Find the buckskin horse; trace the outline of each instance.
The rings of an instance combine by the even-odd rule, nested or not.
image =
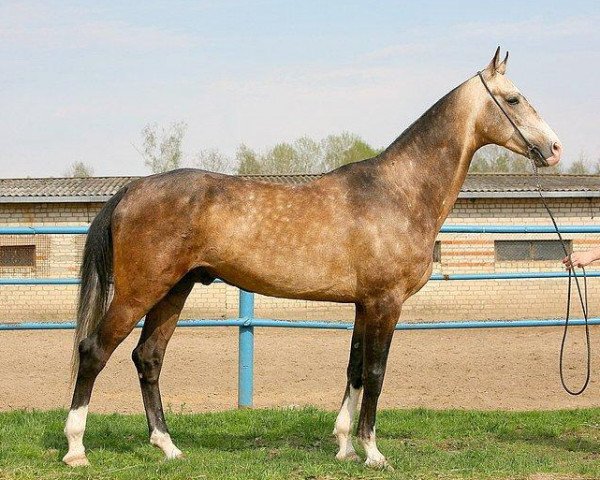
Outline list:
[[[116,347],[128,336],[138,321],[145,316],[141,337],[131,356],[137,369],[152,443],[170,459],[183,456],[169,435],[161,403],[159,377],[165,351],[187,297],[196,282],[207,285],[218,278],[241,289],[275,297],[354,303],[356,312],[347,371],[347,384],[334,430],[339,445],[338,460],[358,460],[351,439],[351,427],[361,390],[363,394],[356,434],[366,452],[366,465],[381,469],[389,465],[376,446],[375,429],[376,409],[384,378],[389,348],[403,302],[422,288],[431,275],[434,241],[459,193],[475,151],[487,144],[496,144],[533,158],[538,166],[555,165],[560,159],[561,145],[551,129],[505,75],[508,54],[501,62],[498,49],[489,65],[439,100],[378,156],[341,167],[303,185],[273,184],[192,169],[183,169],[136,180],[119,190],[104,206],[90,226],[83,254],[73,365],[74,393],[65,428],[69,449],[63,461],[70,466],[88,465],[83,440],[89,402],[95,380]],[[110,302],[111,277],[114,285]]]

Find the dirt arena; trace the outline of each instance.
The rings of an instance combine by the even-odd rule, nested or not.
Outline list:
[[[600,371],[593,369],[593,382],[582,397],[572,398],[561,389],[558,374],[558,354],[561,332],[557,327],[531,329],[495,329],[452,331],[396,331],[380,405],[385,408],[406,408],[410,407],[519,410],[570,408],[600,406]],[[347,331],[303,330],[256,328],[255,333],[255,407],[310,405],[331,409],[338,408],[345,385],[345,372],[350,336]],[[179,328],[170,344],[161,380],[165,408],[174,412],[195,412],[235,408],[237,397],[237,328]],[[67,407],[70,399],[68,382],[72,331],[37,331],[33,332],[0,332],[0,409],[49,409]],[[140,333],[138,329],[116,352],[97,382],[90,410],[97,412],[143,412],[135,369],[129,356]],[[579,386],[584,372],[583,329],[573,329],[568,375]],[[594,367],[600,358],[600,327],[592,327]]]

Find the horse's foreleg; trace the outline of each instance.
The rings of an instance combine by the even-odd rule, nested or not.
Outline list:
[[[358,426],[358,436],[367,456],[365,463],[368,467],[379,468],[391,468],[385,458],[377,448],[376,443],[375,427],[377,403],[382,388],[388,355],[395,326],[400,315],[401,305],[398,299],[389,296],[366,305],[366,320],[363,353],[363,396]]]
[[[183,278],[158,304],[154,306],[146,316],[141,336],[137,347],[133,350],[132,357],[137,369],[148,424],[151,443],[163,451],[167,459],[180,458],[183,454],[171,440],[164,415],[159,386],[159,378],[167,345],[174,331],[182,309],[187,298],[193,286],[192,281]]]
[[[337,460],[349,460],[354,461],[359,459],[352,444],[351,434],[352,422],[362,388],[363,350],[364,324],[364,308],[360,305],[356,305],[356,313],[355,322],[352,336],[349,361],[347,369],[347,384],[342,404],[335,423],[334,434],[337,438],[339,450],[336,456]]]
[[[68,441],[68,451],[63,460],[67,465],[74,466],[88,465],[83,442],[89,403],[95,380],[113,352],[132,330],[138,320],[144,315],[145,311],[139,305],[132,305],[126,302],[121,302],[119,298],[115,297],[97,330],[90,336],[79,343],[79,367],[70,410],[67,419],[64,431]]]

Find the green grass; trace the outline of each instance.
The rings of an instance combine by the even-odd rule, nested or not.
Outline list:
[[[65,442],[62,432],[66,411],[0,413],[0,479],[30,478],[151,479],[281,479],[300,480],[365,479],[527,479],[543,473],[539,478],[550,479],[600,478],[600,409],[527,413],[408,410],[381,411],[378,418],[379,447],[395,468],[395,472],[372,471],[359,464],[337,463],[334,458],[336,446],[331,434],[335,413],[313,409],[296,410],[248,410],[192,415],[171,414],[168,419],[175,442],[187,455],[186,460],[165,462],[160,451],[150,446],[147,439],[145,421],[141,415],[90,415],[85,440],[91,467],[70,470],[59,462],[65,451]]]

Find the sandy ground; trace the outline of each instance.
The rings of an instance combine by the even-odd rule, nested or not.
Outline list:
[[[561,330],[553,328],[396,332],[380,405],[389,408],[426,407],[438,409],[456,408],[475,409],[550,409],[600,406],[600,370],[593,370],[593,380],[587,392],[580,397],[571,397],[561,389],[558,374],[558,352]],[[302,405],[314,405],[330,409],[338,408],[345,385],[345,372],[350,336],[348,331],[289,330],[257,328],[255,338],[255,407]],[[181,329],[176,332],[170,344],[161,380],[164,404],[171,411],[195,412],[235,408],[237,398],[237,328]],[[72,333],[68,331],[47,331],[43,332],[0,332],[0,410],[19,409],[50,409],[68,406],[70,398],[68,380]],[[98,380],[90,409],[97,412],[142,412],[142,405],[135,369],[129,357],[140,333],[138,329],[116,352]],[[584,374],[582,329],[574,330],[567,376],[579,385]],[[600,327],[592,328],[594,364],[598,365],[600,357]]]

